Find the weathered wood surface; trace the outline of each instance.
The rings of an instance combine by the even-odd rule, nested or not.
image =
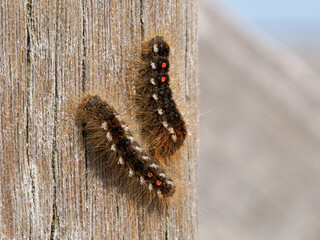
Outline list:
[[[225,9],[215,6],[199,4],[199,35],[201,111],[200,131],[199,194],[199,225],[200,239],[206,240],[217,239],[240,240],[299,240],[303,239],[314,240],[320,239],[319,177],[320,170],[320,77],[316,72],[295,55],[278,45],[252,32]]]
[[[0,6],[0,74],[1,79],[0,92],[0,233],[1,239],[136,239],[197,239],[197,215],[196,182],[198,152],[197,147],[197,111],[192,109],[190,132],[194,133],[187,140],[187,147],[182,151],[183,181],[186,185],[182,204],[168,208],[165,214],[150,213],[116,188],[109,177],[97,174],[95,170],[90,168],[90,161],[86,160],[81,138],[72,118],[72,109],[83,91],[99,91],[110,100],[120,113],[129,107],[133,81],[126,75],[128,66],[126,57],[132,50],[132,45],[140,43],[142,38],[141,33],[152,30],[163,24],[173,31],[181,30],[184,51],[183,62],[183,75],[180,90],[185,97],[183,101],[197,110],[197,4],[195,0],[182,1],[155,1],[151,0],[133,1],[30,1],[1,1]]]

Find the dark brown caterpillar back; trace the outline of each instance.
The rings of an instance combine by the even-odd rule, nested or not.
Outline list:
[[[127,126],[122,122],[121,118],[113,108],[97,96],[87,96],[80,107],[81,119],[82,123],[85,124],[84,129],[87,132],[90,143],[90,147],[103,152],[102,158],[106,159],[104,164],[118,173],[119,178],[126,178],[126,182],[129,182],[128,186],[133,192],[133,194],[139,193],[143,197],[156,198],[160,199],[169,197],[173,195],[175,191],[175,186],[172,180],[167,177],[163,168],[155,161],[147,155],[132,136]]]
[[[137,84],[137,94],[138,118],[142,126],[141,130],[143,137],[150,146],[150,152],[154,155],[166,158],[175,153],[182,145],[187,135],[185,123],[182,116],[177,107],[172,95],[172,91],[170,87],[170,78],[168,74],[170,67],[169,57],[170,53],[170,48],[162,36],[158,36],[143,44],[143,48],[141,56],[144,63],[143,67],[139,71],[139,78]]]

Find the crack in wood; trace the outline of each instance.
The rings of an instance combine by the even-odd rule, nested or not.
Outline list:
[[[26,8],[27,8],[27,32],[26,30],[27,36],[26,35],[27,41],[27,54],[26,52],[27,60],[27,87],[26,120],[26,156],[30,171],[32,203],[35,204],[35,189],[34,176],[32,172],[32,168],[30,167],[30,163],[29,132],[30,120],[29,122],[30,114],[30,110],[31,102],[30,104],[31,92],[31,74],[32,69],[31,62],[31,33],[30,33],[32,26],[33,21],[32,18],[32,0],[28,0]],[[29,236],[31,239],[32,233],[32,221],[31,216],[30,214],[29,231]]]
[[[143,0],[140,0],[140,16],[141,32],[141,38],[144,39],[145,31],[144,27],[143,14],[144,13],[143,8]]]
[[[54,116],[54,122],[52,150],[52,156],[51,163],[53,178],[54,185],[53,186],[53,196],[52,211],[51,230],[50,235],[50,239],[54,239],[56,229],[56,225],[59,224],[59,219],[57,213],[57,188],[56,169],[56,164],[55,160],[57,155],[57,131],[58,109],[58,99],[59,95],[58,94],[57,79],[58,73],[57,66],[58,62],[57,57],[55,56],[54,75],[55,89]],[[57,46],[58,42],[57,40],[58,36],[56,34],[55,39],[55,47],[54,51],[56,56],[57,55]],[[57,13],[56,18],[55,27],[57,32],[59,32],[58,30],[59,24],[58,19],[58,15]],[[58,11],[58,5],[56,2],[56,14]]]

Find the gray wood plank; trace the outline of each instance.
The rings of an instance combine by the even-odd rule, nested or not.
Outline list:
[[[195,0],[158,2],[150,1],[30,1],[22,3],[18,1],[0,2],[1,83],[0,94],[1,99],[0,142],[0,236],[4,238],[61,239],[197,239],[197,206],[196,193],[198,146],[197,141],[198,109],[197,68],[197,6]],[[134,133],[138,134],[138,124],[134,118],[134,77],[131,61],[140,45],[144,33],[151,32],[158,28],[163,22],[162,29],[166,29],[167,34],[177,34],[182,66],[178,70],[181,77],[172,82],[176,86],[175,95],[185,112],[190,134],[184,148],[173,159],[178,163],[172,165],[173,172],[178,172],[183,192],[179,203],[174,203],[167,208],[160,211],[150,212],[125,193],[118,187],[117,180],[109,176],[86,155],[81,134],[75,125],[74,117],[76,105],[84,92],[96,93],[113,105],[127,120]]]

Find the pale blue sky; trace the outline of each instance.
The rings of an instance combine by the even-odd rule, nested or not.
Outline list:
[[[307,33],[305,34],[320,35],[320,0],[220,0],[220,2],[232,9],[238,15],[269,33],[277,35],[296,35]]]

